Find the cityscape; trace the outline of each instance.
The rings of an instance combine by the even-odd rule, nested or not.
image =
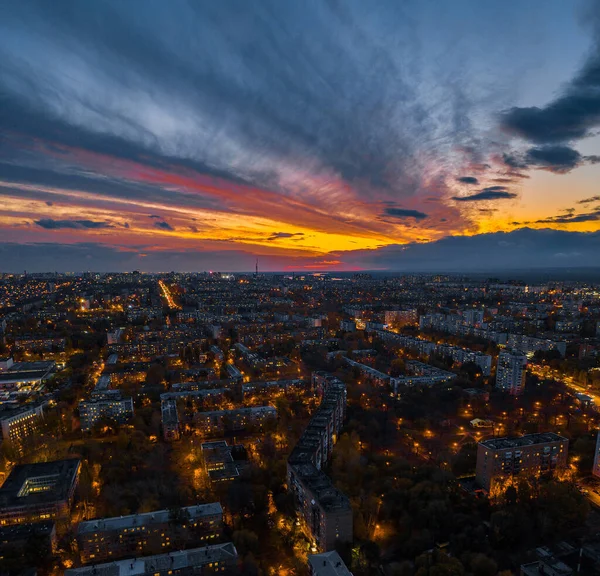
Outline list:
[[[0,0],[0,576],[600,576],[600,0]]]
[[[202,273],[134,273],[4,274],[0,279],[0,427],[0,548],[3,570],[10,575],[29,567],[41,574],[91,575],[206,574],[420,575],[425,574],[595,574],[600,566],[600,284],[566,280],[539,282],[441,275]]]

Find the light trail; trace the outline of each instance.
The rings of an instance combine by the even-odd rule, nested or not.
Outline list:
[[[170,308],[175,309],[180,308],[180,306],[176,304],[171,294],[169,289],[165,283],[161,279],[158,282],[160,289],[161,287],[162,294]]]

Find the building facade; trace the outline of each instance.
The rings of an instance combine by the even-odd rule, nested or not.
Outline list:
[[[526,478],[555,473],[556,471],[567,468],[568,439],[553,433],[528,434],[518,438],[499,438],[482,441],[478,443],[476,470],[476,479],[479,485],[489,492],[497,484],[518,476]]]
[[[512,395],[520,395],[524,390],[526,374],[527,359],[524,354],[508,351],[503,351],[498,355],[496,378],[496,386],[500,389],[507,392]]]
[[[191,506],[174,511],[164,510],[119,517],[97,519],[81,522],[78,527],[77,538],[82,563],[99,562],[121,558],[131,555],[136,556],[160,553],[173,549],[186,548],[188,544],[213,543],[221,536],[223,525],[223,510],[219,502],[201,505]]]

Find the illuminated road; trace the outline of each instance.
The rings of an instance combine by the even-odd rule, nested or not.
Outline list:
[[[599,395],[575,382],[573,377],[564,375],[559,371],[548,366],[544,366],[533,364],[528,365],[528,369],[531,373],[543,378],[552,379],[561,382],[573,392],[585,394],[591,397],[596,406],[600,406],[600,395]]]
[[[173,309],[180,308],[175,302],[173,298],[167,285],[161,280],[159,280],[158,283],[161,290],[163,296],[167,302],[168,306]]]

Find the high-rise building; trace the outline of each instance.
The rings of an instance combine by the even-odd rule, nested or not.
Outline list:
[[[490,492],[496,482],[517,476],[528,477],[536,477],[543,474],[550,474],[559,469],[567,467],[568,439],[552,432],[541,434],[531,434],[516,438],[498,438],[481,441],[478,445],[476,469],[476,480],[480,486]]]
[[[527,359],[525,355],[509,351],[501,351],[498,357],[496,379],[496,386],[500,389],[508,392],[513,395],[520,395],[523,391],[525,383]]]

